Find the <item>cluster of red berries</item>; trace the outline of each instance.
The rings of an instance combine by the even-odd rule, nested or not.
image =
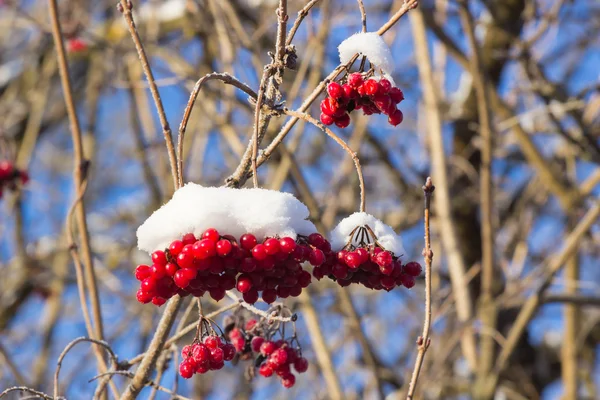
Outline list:
[[[20,170],[15,167],[11,162],[7,161],[0,161],[0,200],[2,197],[4,189],[15,190],[19,184],[24,185],[29,181],[29,176],[26,171]]]
[[[183,360],[179,367],[179,373],[183,378],[188,379],[192,377],[194,373],[203,374],[211,370],[219,370],[223,368],[225,361],[230,361],[234,358],[236,351],[233,345],[224,341],[218,336],[213,334],[206,336],[202,342],[197,341],[189,345],[184,346],[181,353]]]
[[[395,127],[403,121],[403,113],[396,107],[404,98],[403,92],[398,87],[393,87],[389,80],[383,78],[378,81],[372,78],[364,80],[362,73],[353,73],[348,76],[346,83],[330,82],[327,87],[328,96],[320,104],[321,113],[320,118],[321,122],[326,125],[334,124],[342,129],[350,125],[350,112],[362,109],[365,115],[379,114],[383,113],[388,116],[388,122]]]
[[[233,324],[231,328],[226,330],[226,334],[236,350],[238,355],[241,360],[247,360],[253,357],[251,343],[254,337],[263,333],[258,327],[258,321],[255,319],[250,319],[245,323],[240,320],[237,324]]]
[[[330,243],[317,232],[306,237],[300,235],[296,241],[290,237],[276,238],[266,238],[261,244],[253,234],[243,234],[238,242],[232,235],[220,235],[217,230],[212,228],[205,231],[198,240],[192,233],[185,234],[182,239],[173,241],[165,251],[157,250],[152,255],[153,266],[139,264],[134,273],[141,284],[136,296],[140,303],[152,303],[159,306],[176,294],[201,297],[207,292],[216,302],[224,297],[225,291],[237,288],[246,303],[254,304],[259,298],[259,294],[266,303],[271,304],[278,298],[296,297],[311,283],[311,274],[302,268],[302,263],[307,261],[315,267],[325,263],[325,254],[331,251]]]
[[[292,365],[295,371],[302,374],[308,370],[308,360],[302,356],[301,351],[292,347],[291,343],[285,340],[276,340],[278,341],[267,340],[260,336],[255,336],[251,342],[252,351],[259,355],[257,361],[259,375],[267,378],[275,375],[279,376],[282,385],[286,388],[291,388],[295,383],[296,378],[291,369]]]
[[[372,244],[348,250],[344,249],[338,252],[333,252],[324,264],[314,268],[313,275],[319,280],[326,276],[337,282],[340,286],[344,287],[354,283],[361,284],[370,289],[391,291],[395,286],[403,286],[411,289],[415,284],[415,278],[421,274],[422,269],[420,263],[412,262],[402,265],[401,260],[392,253]]]

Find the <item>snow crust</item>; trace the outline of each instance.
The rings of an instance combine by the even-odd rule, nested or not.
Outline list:
[[[345,218],[334,228],[330,234],[330,242],[333,250],[338,251],[342,249],[350,239],[350,233],[358,226],[363,226],[368,225],[373,231],[377,237],[378,242],[387,250],[392,252],[397,256],[402,256],[405,252],[401,238],[392,228],[370,214],[362,212],[357,212]]]
[[[338,47],[341,64],[349,62],[352,57],[357,53],[368,58],[368,59],[375,67],[380,69],[388,75],[392,73],[394,68],[394,63],[390,49],[381,36],[374,32],[368,32],[364,33],[360,32],[353,35],[343,41]]]
[[[215,228],[222,234],[234,235],[237,239],[245,233],[252,233],[260,240],[272,236],[289,236],[295,239],[298,234],[308,235],[317,231],[314,225],[308,220],[309,212],[308,208],[291,194],[265,189],[236,189],[220,187],[205,187],[191,182],[176,191],[171,200],[153,213],[137,230],[138,248],[149,253],[167,248],[173,240],[180,239],[184,234],[192,232],[197,237],[209,228]]]

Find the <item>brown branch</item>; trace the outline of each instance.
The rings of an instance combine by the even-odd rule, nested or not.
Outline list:
[[[310,0],[302,9],[298,11],[298,15],[294,23],[287,36],[286,45],[291,45],[294,37],[300,25],[312,7],[322,0]]]
[[[425,315],[422,334],[417,341],[418,351],[415,365],[410,382],[407,396],[407,400],[413,399],[414,394],[426,352],[430,344],[430,339],[429,335],[431,323],[431,276],[433,253],[431,249],[430,230],[430,216],[431,198],[435,188],[432,183],[431,178],[427,178],[425,185],[423,186],[425,207],[424,214],[425,245],[423,250],[423,254],[425,262]]]
[[[145,381],[145,386],[149,386],[156,390],[164,392],[170,395],[172,399],[177,400],[191,400],[190,398],[176,394],[176,393],[166,388],[151,380]],[[111,377],[115,375],[126,376],[124,377],[133,378],[134,374],[128,371],[116,370],[114,371],[108,371],[105,373],[100,374],[94,377],[91,381],[95,380],[99,378],[108,376]]]
[[[12,387],[5,390],[1,393],[0,394],[0,399],[9,393],[16,391],[23,391],[31,393],[40,397],[44,399],[51,400],[55,399],[53,397],[42,392],[23,386],[19,386],[15,387]]]
[[[323,131],[337,143],[349,154],[353,161],[358,175],[360,188],[360,211],[365,213],[366,207],[366,193],[364,180],[362,170],[359,159],[356,153],[351,149],[348,146],[341,138],[323,124],[306,113],[284,109],[284,113],[295,118],[301,119],[312,124]]]
[[[474,82],[481,140],[481,165],[479,170],[480,176],[481,238],[482,245],[481,278],[481,293],[479,301],[478,313],[484,329],[491,331],[496,330],[497,311],[493,298],[492,288],[494,283],[495,264],[494,257],[495,232],[494,223],[493,187],[491,167],[493,155],[493,131],[488,88],[482,65],[478,44],[475,37],[473,20],[466,1],[461,0],[459,10],[460,17],[472,52],[470,59],[470,72]],[[479,383],[483,383],[492,368],[495,351],[495,344],[491,335],[481,335],[480,344],[477,377]]]
[[[171,131],[157,85],[146,54],[144,49],[132,15],[132,10],[133,6],[130,0],[121,0],[118,8],[122,13],[135,46],[155,104],[161,124],[169,158],[174,187],[179,188],[179,181],[177,171],[177,161]]]

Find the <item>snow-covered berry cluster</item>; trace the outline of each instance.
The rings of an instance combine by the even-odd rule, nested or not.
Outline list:
[[[18,186],[26,184],[29,180],[29,176],[27,172],[23,170],[20,170],[14,166],[14,164],[8,161],[0,161],[0,200],[2,197],[5,189],[11,190],[15,190]]]
[[[356,110],[362,110],[365,115],[379,114],[383,113],[388,116],[388,122],[395,127],[403,121],[403,113],[396,107],[404,98],[403,92],[398,88],[393,86],[389,80],[384,78],[377,80],[373,78],[365,79],[361,73],[351,73],[345,83],[332,82],[327,85],[327,96],[320,104],[321,113],[320,119],[323,124],[328,125],[334,124],[342,129],[350,125],[350,113]]]
[[[315,233],[306,237],[299,235],[295,241],[292,237],[268,238],[261,242],[252,234],[248,233],[241,236],[238,241],[232,235],[222,235],[215,229],[209,228],[198,238],[189,233],[171,243],[168,249],[155,251],[152,255],[153,265],[139,265],[135,271],[135,276],[141,283],[136,298],[142,303],[152,303],[159,306],[176,294],[201,297],[207,292],[216,302],[223,298],[226,290],[237,289],[247,303],[253,304],[261,297],[266,303],[271,304],[278,298],[296,297],[311,283],[311,274],[303,268],[303,263],[308,262],[314,266],[319,266],[325,262],[325,252],[329,252],[331,247],[328,241],[319,234]]]

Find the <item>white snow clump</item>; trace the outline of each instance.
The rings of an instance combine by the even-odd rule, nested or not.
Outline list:
[[[347,244],[350,239],[350,234],[356,227],[368,225],[376,236],[379,244],[387,250],[393,252],[397,257],[405,254],[401,238],[392,228],[373,216],[363,212],[357,212],[345,218],[334,228],[330,234],[330,242],[333,250],[338,251],[342,249]],[[352,244],[358,245],[355,239]]]
[[[251,233],[260,241],[267,237],[276,236],[288,236],[294,238],[299,234],[308,235],[317,231],[314,225],[308,220],[309,212],[308,208],[291,194],[265,189],[237,189],[221,187],[204,187],[197,184],[189,183],[176,191],[171,200],[153,213],[137,230],[138,248],[149,253],[167,248],[172,241],[179,239],[186,233],[192,233],[198,238],[207,228],[215,228],[222,234],[233,235],[237,240],[242,234]]]
[[[341,63],[345,64],[349,62],[356,53],[366,57],[376,68],[380,69],[388,75],[392,73],[394,69],[394,63],[390,49],[381,36],[374,32],[368,32],[364,33],[357,33],[344,40],[338,47]]]

